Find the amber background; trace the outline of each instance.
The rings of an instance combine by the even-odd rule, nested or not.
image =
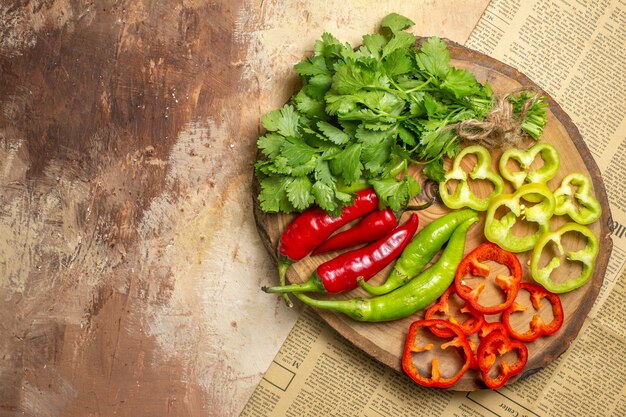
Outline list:
[[[157,1],[19,0],[0,3],[0,416],[185,416],[238,415],[287,334],[299,312],[286,309],[279,300],[261,293],[258,287],[275,279],[275,270],[256,233],[251,207],[251,179],[260,115],[286,101],[297,81],[290,67],[311,50],[312,42],[326,30],[354,44],[389,12],[396,11],[416,20],[415,33],[424,36],[436,34],[463,44],[488,1],[328,1],[324,7],[312,0],[284,1]]]

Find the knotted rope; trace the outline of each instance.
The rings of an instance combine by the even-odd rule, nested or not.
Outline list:
[[[451,126],[456,128],[457,134],[461,139],[478,142],[480,144],[489,148],[511,147],[520,147],[527,136],[522,129],[522,125],[528,112],[541,97],[537,90],[531,89],[522,90],[533,94],[524,103],[518,116],[515,114],[513,104],[509,101],[509,97],[518,92],[512,92],[498,98],[494,106],[484,120],[469,119]]]

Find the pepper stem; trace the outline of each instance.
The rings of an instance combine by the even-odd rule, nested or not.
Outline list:
[[[262,288],[263,291],[267,293],[282,293],[286,296],[288,296],[288,293],[305,292],[326,292],[320,279],[314,276],[302,283],[270,287],[264,286]]]
[[[343,313],[357,320],[364,320],[361,304],[363,300],[358,298],[354,299],[340,300],[323,300],[315,299],[301,293],[294,293],[295,298],[296,297],[305,304],[311,307],[322,309],[327,309]]]
[[[417,205],[410,205],[406,206],[405,211],[418,211],[423,210],[428,208],[433,204],[435,200],[433,199],[431,199],[431,200],[423,204]]]
[[[358,285],[367,292],[372,295],[383,295],[388,293],[394,290],[409,281],[411,277],[406,276],[402,274],[394,268],[389,276],[385,282],[377,286],[370,284],[363,279],[357,280]]]
[[[292,262],[283,261],[279,261],[278,269],[279,275],[279,282],[281,286],[285,286],[286,282],[286,273],[291,263]],[[288,294],[284,292],[283,296],[283,300],[284,299],[287,306],[291,308],[293,307],[293,303]]]

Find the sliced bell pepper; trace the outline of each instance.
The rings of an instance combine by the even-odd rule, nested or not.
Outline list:
[[[521,265],[516,255],[510,252],[504,250],[494,243],[486,242],[480,245],[473,250],[463,259],[456,272],[454,286],[458,295],[462,298],[467,301],[471,308],[482,314],[494,314],[502,312],[512,304],[519,290],[523,273]],[[486,280],[482,282],[473,289],[469,286],[465,284],[464,279],[468,273],[474,276],[487,278],[491,272],[488,264],[482,263],[485,261],[492,261],[504,265],[509,269],[510,275],[497,274],[495,278],[495,283],[501,288],[505,295],[505,300],[501,303],[494,305],[487,306],[480,303],[479,300],[480,295],[485,288]]]
[[[463,148],[455,158],[452,167],[445,175],[445,181],[441,182],[439,191],[441,199],[448,208],[457,209],[464,207],[468,207],[478,211],[483,211],[487,210],[490,200],[494,197],[502,193],[504,189],[504,182],[500,176],[491,168],[491,157],[489,152],[485,147],[478,145],[474,145]],[[468,176],[473,180],[487,180],[493,184],[494,189],[487,197],[483,198],[478,197],[471,191],[468,181]],[[468,173],[462,168],[461,163],[464,157],[472,154],[476,155],[477,161],[473,169]],[[450,181],[457,181],[456,188],[451,195],[447,186]]]
[[[509,332],[508,331],[502,322],[498,321],[492,322],[487,322],[479,329],[478,335],[481,340],[493,332],[500,332],[508,336]]]
[[[512,337],[524,342],[530,342],[537,339],[543,335],[551,335],[557,332],[561,327],[564,321],[564,314],[562,305],[559,296],[548,291],[540,285],[525,282],[521,284],[521,289],[528,291],[532,307],[537,311],[533,316],[529,324],[529,329],[522,333],[516,330],[512,325],[510,316],[517,312],[526,311],[528,307],[514,301],[513,305],[503,312],[501,318],[502,322]],[[553,318],[549,323],[545,323],[538,312],[541,307],[541,299],[546,299],[550,302],[552,310]]]
[[[419,384],[428,387],[448,388],[456,383],[465,373],[469,369],[472,356],[472,352],[468,340],[460,327],[445,320],[419,320],[414,322],[410,325],[402,357],[402,366],[407,375]],[[450,330],[454,335],[452,339],[440,345],[442,349],[453,347],[457,348],[463,353],[464,359],[464,363],[457,373],[449,377],[442,377],[438,365],[438,359],[433,359],[431,366],[431,375],[427,376],[421,375],[415,365],[413,359],[413,354],[416,353],[430,350],[435,346],[431,343],[419,347],[416,342],[419,330],[423,328],[428,328],[431,332],[434,326],[446,328]]]
[[[532,278],[549,291],[555,293],[563,293],[571,291],[585,284],[592,276],[594,269],[595,260],[599,251],[599,242],[597,237],[588,227],[572,222],[565,224],[555,231],[546,233],[540,237],[532,253],[530,263],[530,270]],[[580,250],[567,252],[566,257],[568,260],[582,263],[582,270],[579,275],[561,282],[555,282],[552,278],[553,270],[560,266],[561,262],[559,258],[555,256],[544,266],[540,267],[541,256],[549,242],[553,242],[561,255],[566,254],[561,241],[563,235],[569,232],[576,232],[586,237],[587,241],[586,246]]]
[[[464,320],[460,321],[452,315],[450,315],[450,296],[456,295],[455,287],[451,285],[440,297],[437,303],[432,304],[426,311],[425,315],[425,319],[441,319],[446,320],[460,327],[465,335],[470,335],[477,332],[485,322],[484,316],[480,313],[468,305],[467,301],[463,300],[463,304],[457,311],[466,316]],[[445,327],[434,326],[430,328],[434,334],[442,338],[454,336],[454,332]]]
[[[477,333],[468,337],[473,354],[472,361],[470,365],[470,369],[479,370],[478,363],[477,354],[477,350],[480,343],[484,338],[493,332],[499,332],[508,336],[509,336],[508,330],[505,327],[500,321],[496,321],[492,322],[485,322],[481,327]],[[469,337],[475,336],[476,342]]]
[[[600,218],[602,211],[601,205],[591,192],[591,180],[586,175],[579,173],[573,173],[566,176],[563,180],[559,188],[553,193],[556,201],[555,214],[560,215],[566,214],[577,223],[582,224],[590,224]],[[578,188],[573,195],[573,199],[570,198],[573,192],[571,184]]]
[[[527,363],[528,357],[528,350],[524,343],[510,338],[505,334],[498,331],[493,331],[482,340],[478,348],[477,355],[477,362],[484,382],[490,389],[498,389],[505,385],[511,377],[521,372]],[[500,358],[498,374],[494,377],[489,371],[495,366],[498,361],[498,357],[502,358],[506,353],[514,351],[517,353],[517,359],[512,363],[506,362]]]
[[[560,166],[560,159],[559,154],[555,147],[548,143],[539,143],[527,150],[515,148],[507,149],[502,155],[499,161],[499,170],[502,177],[510,181],[516,190],[523,186],[526,183],[540,183],[544,184],[554,177]],[[539,153],[543,161],[543,165],[539,169],[533,170],[528,169]],[[523,170],[512,172],[507,165],[511,159],[516,160]],[[540,196],[526,195],[527,200],[533,202],[540,201]]]
[[[554,214],[555,204],[555,199],[552,193],[545,184],[525,184],[512,194],[502,194],[494,198],[489,205],[486,216],[484,232],[487,239],[497,244],[502,248],[508,251],[517,253],[526,251],[533,248],[541,235],[550,230],[550,220]],[[534,233],[521,236],[514,234],[512,230],[518,219],[524,219],[529,222],[535,222],[538,227]],[[532,206],[526,207],[522,201],[527,201],[527,195],[540,196],[541,200]],[[506,207],[509,211],[500,218],[496,219],[496,213],[500,207]]]

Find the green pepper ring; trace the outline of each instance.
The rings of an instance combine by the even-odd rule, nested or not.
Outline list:
[[[516,190],[526,183],[546,183],[555,176],[560,166],[560,158],[557,150],[553,145],[543,142],[535,145],[526,151],[515,148],[508,149],[502,155],[499,161],[499,169],[501,176],[511,182]],[[512,172],[507,168],[507,164],[510,159],[516,160],[524,170],[520,171]],[[539,169],[527,171],[538,154],[543,159],[543,164]],[[541,200],[541,196],[527,195],[526,199],[531,202],[537,202]]]
[[[514,194],[501,194],[492,200],[487,211],[484,229],[485,238],[508,251],[518,253],[533,249],[542,235],[550,230],[550,221],[554,213],[556,203],[552,193],[544,183],[522,185]],[[538,223],[538,229],[535,233],[520,237],[514,235],[511,230],[519,217],[525,217],[529,222]],[[520,201],[525,200],[527,195],[540,196],[544,199],[533,206],[526,208]],[[499,219],[495,218],[497,210],[503,206],[507,207],[510,211]]]
[[[579,173],[571,173],[563,179],[560,187],[553,192],[556,200],[555,214],[560,215],[566,214],[577,223],[586,225],[592,223],[601,217],[602,207],[596,198],[592,195],[591,188],[591,180],[586,175]],[[572,194],[578,204],[579,208],[568,197]],[[578,187],[577,192],[572,192],[570,184]]]
[[[571,291],[580,287],[586,283],[591,277],[593,273],[595,260],[599,251],[599,244],[597,236],[587,227],[574,222],[570,222],[565,224],[555,231],[546,233],[540,237],[532,253],[530,264],[531,275],[534,280],[549,291],[555,293],[563,293]],[[570,231],[578,232],[587,238],[587,245],[582,249],[575,252],[568,252],[566,256],[568,260],[581,262],[584,266],[580,276],[558,283],[552,280],[551,277],[553,270],[560,266],[560,261],[558,257],[553,257],[544,268],[539,268],[539,264],[542,253],[545,247],[550,241],[554,242],[561,254],[565,253],[561,241],[561,236]]]
[[[439,188],[439,193],[442,200],[447,207],[453,209],[459,209],[464,207],[468,207],[478,211],[486,211],[492,198],[502,193],[504,189],[504,181],[491,167],[491,156],[488,149],[479,145],[473,145],[465,148],[455,157],[452,168],[445,175],[445,181],[441,182]],[[468,174],[472,180],[480,179],[490,181],[494,185],[494,189],[486,198],[480,198],[473,194],[467,181]],[[469,173],[465,172],[461,166],[461,162],[465,156],[472,154],[476,155],[477,160],[476,164]],[[451,195],[447,188],[447,183],[451,180],[455,180],[459,181],[456,188]]]

